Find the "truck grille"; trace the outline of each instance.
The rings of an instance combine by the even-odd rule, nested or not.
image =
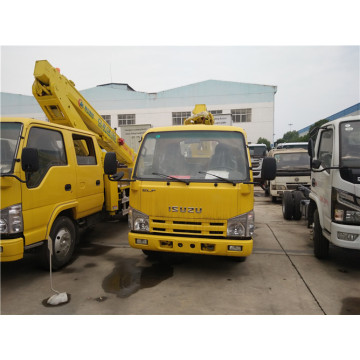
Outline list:
[[[150,218],[150,232],[156,233],[160,233],[170,235],[183,235],[204,236],[225,237],[227,230],[226,225],[226,221],[218,221],[214,222],[204,221],[186,221],[170,219],[154,219]]]
[[[252,167],[253,169],[257,168],[261,165],[259,160],[255,159],[251,161]]]

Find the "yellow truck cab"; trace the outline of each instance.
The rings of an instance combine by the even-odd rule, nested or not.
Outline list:
[[[135,248],[142,249],[145,254],[152,255],[158,252],[172,252],[229,256],[243,260],[251,254],[253,246],[254,218],[254,184],[246,135],[243,129],[231,126],[215,126],[211,121],[212,115],[206,111],[193,111],[195,120],[187,119],[184,126],[163,127],[150,129],[144,134],[130,182],[129,233],[129,244]],[[195,121],[202,116],[206,121]],[[270,172],[264,171],[265,176]]]
[[[92,132],[75,129],[42,121],[22,118],[1,118],[1,154],[0,169],[1,173],[0,184],[1,188],[0,249],[1,261],[13,261],[23,258],[24,251],[37,248],[45,264],[49,259],[46,240],[50,236],[53,242],[53,268],[57,269],[67,263],[72,255],[77,238],[78,225],[85,221],[89,221],[92,215],[101,211],[104,205],[104,174],[101,149],[97,145],[95,136]]]
[[[52,268],[56,270],[65,265],[71,258],[77,238],[78,228],[93,225],[102,213],[112,215],[128,213],[129,193],[129,184],[125,182],[118,183],[118,175],[110,177],[105,175],[104,160],[106,150],[114,155],[115,167],[112,171],[113,176],[118,172],[131,174],[136,153],[117,134],[77,90],[74,83],[63,75],[46,60],[40,60],[35,63],[34,73],[33,94],[46,116],[49,122],[20,118],[1,118],[1,161],[0,165],[1,179],[0,261],[14,261],[22,258],[25,250],[34,250],[40,254],[40,259],[46,266],[50,259],[48,248],[45,243],[52,244]]]

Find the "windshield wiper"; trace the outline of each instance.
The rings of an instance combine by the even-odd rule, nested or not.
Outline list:
[[[230,179],[223,178],[214,174],[209,173],[207,172],[199,171],[200,174],[207,174],[215,177],[225,181],[234,185],[233,186],[237,185],[235,181],[228,180]],[[255,185],[259,185],[261,183],[259,182],[253,182],[245,180],[241,180],[237,183],[252,185],[251,184]]]
[[[200,174],[205,174],[215,177],[228,183],[234,184],[232,185],[234,186],[236,185],[235,181],[232,181],[228,179],[221,177],[211,173],[203,171],[199,171]]]
[[[165,177],[165,178],[174,180],[185,183],[187,185],[189,185],[190,182],[187,180],[181,179],[173,176],[157,173],[153,172],[152,175],[156,175],[158,176]]]

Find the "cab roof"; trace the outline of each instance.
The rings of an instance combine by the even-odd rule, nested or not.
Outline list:
[[[245,132],[243,128],[232,126],[209,125],[208,125],[197,124],[195,125],[179,125],[175,126],[157,127],[151,128],[146,132],[148,133],[153,132],[186,131],[219,131],[240,132],[244,134],[245,134]]]
[[[27,127],[31,125],[47,126],[50,128],[54,128],[75,132],[81,133],[89,135],[96,135],[94,132],[70,127],[56,124],[47,121],[29,118],[17,117],[0,117],[0,122],[11,122],[16,123],[14,122],[22,123]]]

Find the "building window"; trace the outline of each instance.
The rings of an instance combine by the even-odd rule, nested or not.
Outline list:
[[[224,112],[221,110],[212,110],[208,112],[212,113],[210,114],[216,115],[221,114]]]
[[[232,121],[235,123],[246,122],[251,122],[251,109],[232,109],[231,112],[232,117]]]
[[[108,124],[109,125],[111,126],[111,115],[101,115],[101,116]]]
[[[118,126],[129,125],[134,125],[135,123],[135,114],[119,114],[118,117]]]
[[[173,112],[172,115],[172,121],[173,125],[183,125],[185,119],[191,116],[191,112]]]

